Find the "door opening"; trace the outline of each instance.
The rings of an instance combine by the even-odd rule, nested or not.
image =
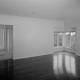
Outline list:
[[[13,58],[13,25],[4,25],[0,24],[0,59],[8,59]]]

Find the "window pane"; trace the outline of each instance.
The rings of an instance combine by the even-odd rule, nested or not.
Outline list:
[[[3,49],[4,49],[4,30],[2,29],[0,29],[0,50]]]
[[[75,32],[71,32],[71,47],[75,47]]]
[[[9,51],[9,30],[7,30],[7,51]]]
[[[59,33],[59,46],[62,46],[62,39],[63,33]]]
[[[59,33],[59,41],[61,42],[62,41],[62,37],[63,33]]]
[[[65,35],[66,33],[66,47],[70,47],[70,32],[66,32]]]
[[[54,47],[57,47],[57,42],[54,42]]]
[[[54,47],[57,47],[57,38],[58,34],[56,33],[54,33]]]

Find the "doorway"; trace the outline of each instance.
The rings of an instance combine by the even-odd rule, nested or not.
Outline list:
[[[10,78],[12,80],[13,76],[13,25],[6,25],[0,24],[0,79],[3,80],[5,78],[9,80]]]

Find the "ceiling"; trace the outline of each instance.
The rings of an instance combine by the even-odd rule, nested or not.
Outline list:
[[[72,19],[80,19],[80,0],[0,0],[0,14],[3,14],[16,16],[31,17],[39,18],[50,19],[58,19],[62,20],[71,18]]]

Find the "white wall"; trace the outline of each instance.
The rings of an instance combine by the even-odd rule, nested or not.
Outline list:
[[[13,17],[13,16],[0,15],[0,24],[11,25],[13,25],[13,57],[14,59],[25,58],[29,57],[38,56],[42,55],[49,54],[53,53],[55,49],[54,49],[53,45],[54,47],[54,31],[57,30],[62,30],[63,32],[64,28],[64,23],[60,21],[51,20],[41,19],[33,18],[15,17],[17,16]]]

